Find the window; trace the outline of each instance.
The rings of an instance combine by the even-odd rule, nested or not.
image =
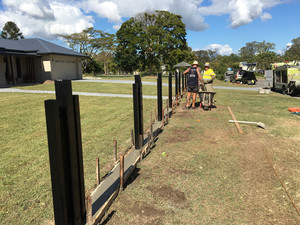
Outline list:
[[[285,71],[282,71],[282,83],[287,83],[287,79],[288,81],[287,76],[287,70],[283,70]]]
[[[51,72],[51,62],[49,61],[43,61],[44,72]]]
[[[280,83],[280,79],[281,71],[276,71],[276,75],[275,79],[276,83]]]

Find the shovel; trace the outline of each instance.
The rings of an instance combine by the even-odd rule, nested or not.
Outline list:
[[[267,129],[267,127],[264,123],[260,122],[255,122],[245,121],[241,121],[229,120],[229,122],[234,122],[248,124],[255,124],[259,127],[264,128],[262,129]]]

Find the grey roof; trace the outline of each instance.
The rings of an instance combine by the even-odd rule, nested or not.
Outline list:
[[[72,50],[52,43],[41,39],[35,38],[30,39],[13,40],[7,39],[0,39],[0,55],[2,51],[4,53],[10,52],[10,54],[14,52],[21,52],[25,54],[28,53],[36,53],[37,55],[52,54],[67,55],[72,56],[83,57],[87,57],[87,56]]]
[[[188,67],[192,65],[190,64],[185,62],[181,62],[177,64],[172,67]]]

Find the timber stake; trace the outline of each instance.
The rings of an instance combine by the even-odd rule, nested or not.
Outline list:
[[[120,156],[120,189],[123,190],[124,188],[124,156],[122,153]]]
[[[96,175],[97,187],[100,183],[100,168],[99,161],[99,157],[97,157],[96,160]]]
[[[117,161],[117,140],[114,140],[114,163],[118,162]]]
[[[230,107],[228,105],[227,107],[234,121],[238,121],[237,120]],[[238,122],[235,122],[235,124],[239,132],[239,133],[243,133],[242,129],[240,128],[242,127],[240,127]]]

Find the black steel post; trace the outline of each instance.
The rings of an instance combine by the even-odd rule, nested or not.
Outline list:
[[[141,77],[140,75],[136,75],[137,78],[138,76],[138,92],[139,100],[138,98],[139,102],[139,133],[140,147],[144,146],[143,145],[144,135],[143,116],[143,103],[142,86]]]
[[[181,99],[181,72],[179,72],[178,81],[178,86],[179,96]]]
[[[184,90],[186,90],[186,75],[183,75],[183,80],[184,86]]]
[[[69,224],[70,216],[68,206],[68,199],[66,191],[67,190],[65,182],[64,164],[64,160],[62,147],[61,132],[59,113],[58,105],[56,100],[46,100],[45,103],[46,120],[47,130],[48,144],[50,164],[51,179],[53,200],[55,225],[56,224],[60,225]]]
[[[81,224],[81,208],[80,183],[78,173],[79,169],[78,165],[77,144],[75,130],[75,124],[74,109],[72,93],[71,80],[62,80],[60,81],[55,81],[55,85],[56,97],[58,103],[60,115],[61,124],[62,140],[62,148],[64,151],[64,160],[66,163],[65,175],[67,188],[68,198],[70,208],[69,208],[74,224]]]
[[[139,129],[140,124],[139,119],[139,106],[138,89],[138,84],[134,83],[133,86],[133,102],[134,120],[134,133],[135,145],[135,149],[139,149],[141,148],[139,139],[139,135],[140,127]]]
[[[85,195],[82,150],[81,131],[80,122],[79,101],[78,96],[72,96],[72,89],[70,80],[59,81],[55,81],[56,100],[49,100],[45,101],[48,137],[49,155],[50,161],[53,196],[55,219],[56,224],[69,224],[80,225],[84,223],[86,219]]]
[[[179,73],[175,72],[175,97],[178,93],[178,74]]]
[[[169,95],[169,108],[172,108],[172,73],[169,73],[169,81],[168,85],[169,89],[168,93]]]
[[[185,87],[185,83],[184,80],[185,76],[186,75],[182,74],[182,92],[184,92]]]
[[[80,199],[81,213],[82,219],[87,217],[86,216],[86,212],[85,197],[84,177],[83,161],[82,148],[82,143],[81,128],[80,115],[79,96],[77,95],[73,95],[74,116],[75,122],[75,131],[77,146],[77,151],[76,153],[78,157],[78,173],[79,183]]]
[[[162,75],[163,74],[159,73],[157,75],[157,97],[158,113],[158,121],[162,121],[162,117],[163,111],[162,113],[163,108],[162,103]]]

